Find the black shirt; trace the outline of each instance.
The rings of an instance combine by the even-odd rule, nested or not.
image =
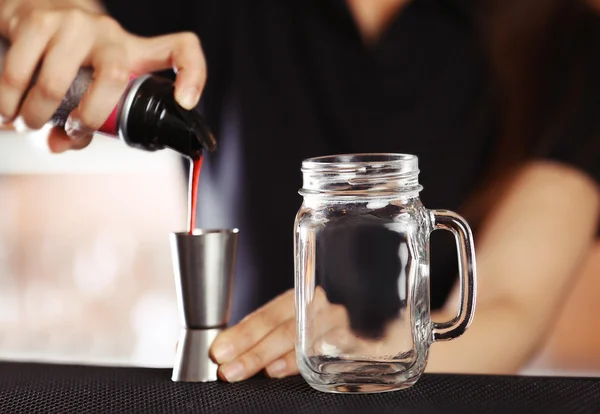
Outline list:
[[[406,7],[376,45],[366,47],[344,0],[169,0],[108,0],[107,8],[127,30],[143,35],[155,35],[186,30],[195,31],[201,39],[208,66],[208,83],[201,103],[217,138],[226,131],[230,113],[235,112],[239,131],[243,184],[241,232],[247,254],[252,256],[255,278],[243,288],[254,298],[247,308],[255,308],[293,285],[293,219],[302,201],[297,191],[301,186],[300,161],[309,157],[336,153],[393,152],[417,154],[420,160],[420,181],[424,188],[421,197],[426,207],[458,210],[473,191],[491,159],[498,135],[488,69],[468,2],[461,0],[415,0]],[[455,280],[456,261],[452,236],[435,235],[432,250],[432,309],[442,305]],[[581,137],[570,136],[548,154],[579,167],[576,152],[589,154],[582,168],[600,181],[599,157],[589,160],[590,150],[597,148],[597,135],[588,128]],[[226,175],[228,166],[223,163],[218,152],[211,156],[211,175]],[[245,271],[238,267],[238,280]],[[578,147],[580,141],[588,147]]]

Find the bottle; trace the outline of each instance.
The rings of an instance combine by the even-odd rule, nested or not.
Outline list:
[[[174,100],[174,84],[171,80],[153,75],[142,75],[131,79],[125,92],[109,117],[98,131],[109,136],[118,137],[129,146],[148,151],[153,151],[169,148],[193,160],[199,159],[205,149],[211,152],[216,149],[216,141],[205,120],[197,108],[186,110]],[[51,125],[63,128],[69,115],[77,106],[93,79],[92,69],[82,68],[50,121]],[[7,39],[0,38],[0,69],[4,63],[4,58],[9,47]],[[31,86],[36,80],[34,75]]]

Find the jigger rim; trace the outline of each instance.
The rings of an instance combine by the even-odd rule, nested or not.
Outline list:
[[[198,236],[202,236],[210,234],[239,234],[239,228],[223,229],[218,228],[214,229],[202,229],[198,228],[193,230],[191,235],[189,231],[174,232],[170,233],[178,237],[185,236],[191,237]]]

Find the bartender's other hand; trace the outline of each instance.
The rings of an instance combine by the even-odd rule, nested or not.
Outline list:
[[[126,32],[116,21],[104,13],[94,0],[6,0],[0,3],[0,35],[10,40],[11,45],[6,56],[0,80],[0,115],[6,123],[20,116],[29,128],[39,129],[50,120],[77,74],[80,67],[91,67],[94,71],[94,79],[79,106],[71,113],[64,131],[54,127],[49,137],[49,147],[54,152],[87,147],[93,134],[106,120],[124,92],[132,74],[141,74],[173,68],[176,70],[175,97],[179,104],[189,109],[197,104],[206,79],[205,61],[198,38],[193,33],[181,33],[149,38],[139,37]],[[32,76],[41,61],[40,72],[34,86],[27,92]]]
[[[278,378],[298,374],[295,353],[296,331],[294,291],[289,290],[242,320],[239,324],[224,331],[216,338],[211,348],[211,357],[220,365],[219,375],[224,381],[235,382],[249,378],[264,369],[267,375],[273,378]],[[349,332],[349,320],[347,310],[342,306],[329,303],[325,293],[321,287],[316,287],[312,301],[308,307],[309,319],[319,322],[312,325],[313,343],[309,345],[313,352],[322,353],[321,345],[345,340],[344,347],[352,346],[353,335]]]
[[[211,356],[219,366],[219,375],[222,380],[230,382],[240,381],[253,376],[261,370],[266,369],[266,373],[271,377],[280,378],[298,373],[294,352],[295,340],[295,319],[294,290],[289,290],[246,317],[238,324],[220,333],[215,340],[211,348]]]

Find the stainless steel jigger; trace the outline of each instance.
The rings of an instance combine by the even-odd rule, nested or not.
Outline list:
[[[232,297],[239,229],[198,230],[193,233],[171,233],[171,246],[179,311],[183,327],[179,339],[172,376],[172,381],[183,382],[204,382],[217,380],[217,365],[209,358],[209,349],[217,334],[226,327],[229,321]]]

